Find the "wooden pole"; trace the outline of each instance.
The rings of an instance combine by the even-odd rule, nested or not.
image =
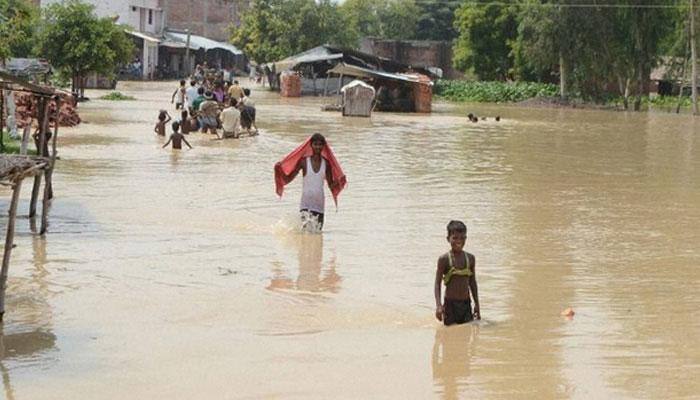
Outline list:
[[[330,73],[328,72],[325,74],[327,75],[325,80],[324,87],[323,95],[324,97],[327,96],[328,85],[330,76]]]
[[[17,205],[19,200],[22,181],[21,177],[13,184],[13,191],[10,206],[3,258],[2,267],[0,274],[0,322],[2,321],[5,310],[5,297],[6,285],[8,274],[10,257],[12,249],[14,236],[16,215],[17,211]]]
[[[692,89],[691,87],[692,101],[692,109],[693,115],[698,115],[697,94],[697,64],[696,55],[695,32],[695,25],[694,6],[695,0],[690,0],[690,37],[691,59],[691,81]]]
[[[56,154],[56,139],[58,131],[58,121],[60,109],[60,104],[59,97],[56,95],[55,100],[56,105],[54,133],[52,139],[52,153],[47,166],[44,170],[45,181],[42,206],[42,213],[40,235],[44,235],[46,233],[48,225],[48,218],[49,200],[53,198],[52,187],[52,176]],[[47,132],[50,128],[47,120]],[[49,157],[49,154],[45,155]]]
[[[4,141],[4,131],[5,121],[4,117],[5,103],[5,91],[0,89],[0,151],[4,152],[5,148]]]
[[[23,132],[22,141],[20,147],[20,154],[22,155],[26,155],[28,150],[28,142],[29,138],[31,135],[31,127],[32,126],[28,125],[24,128]]]
[[[48,99],[42,97],[39,101],[41,105],[39,108],[38,120],[39,124],[39,139],[37,147],[37,154],[44,157],[45,135],[45,129],[48,118]],[[30,202],[29,218],[36,217],[36,207],[39,194],[41,179],[41,173],[35,175],[33,187]]]

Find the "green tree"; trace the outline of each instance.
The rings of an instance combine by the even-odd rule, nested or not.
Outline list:
[[[343,29],[348,29],[355,45],[364,37],[381,37],[381,27],[380,16],[382,8],[386,5],[386,1],[366,0],[347,0],[339,7],[347,24]]]
[[[19,0],[0,0],[0,62],[10,57],[27,57],[31,55],[32,48],[34,47],[35,31],[35,26],[37,25],[38,15],[37,9],[32,6],[25,1]]]
[[[414,0],[391,0],[384,4],[386,6],[378,10],[380,29],[380,36],[387,39],[406,40],[414,38],[417,30],[420,9]]]
[[[453,25],[454,21],[455,12],[462,2],[458,0],[421,0],[418,4],[420,12],[418,19],[416,32],[413,38],[419,40],[436,40],[451,41],[457,37],[457,32]]]
[[[459,34],[453,49],[454,53],[453,62],[456,68],[465,72],[471,72],[482,80],[504,80],[510,76],[514,65],[512,46],[517,37],[518,31],[517,11],[516,7],[497,5],[478,5],[467,1],[456,11],[455,26]]]
[[[240,26],[231,28],[231,42],[242,49],[259,64],[277,60],[325,43],[332,43],[342,46],[346,46],[354,43],[355,38],[353,34],[343,27],[347,26],[337,5],[330,0],[321,0],[317,2],[313,0],[253,0],[250,7],[242,16]]]
[[[40,53],[49,60],[54,67],[66,70],[73,78],[72,91],[83,90],[82,84],[84,76],[91,72],[110,74],[115,72],[116,66],[129,61],[133,52],[133,45],[124,32],[124,28],[116,24],[109,18],[97,18],[93,13],[94,7],[76,0],[72,0],[67,2],[54,4],[46,9],[38,47]]]

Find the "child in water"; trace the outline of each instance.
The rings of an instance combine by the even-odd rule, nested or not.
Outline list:
[[[177,97],[177,102],[175,102],[176,106],[176,110],[178,110],[182,108],[184,108],[184,104],[186,95],[186,81],[184,80],[180,80],[180,85],[174,92],[171,99],[171,105],[175,100]]]
[[[481,319],[477,284],[475,274],[475,256],[463,250],[467,236],[467,227],[463,222],[453,220],[447,224],[447,239],[451,247],[450,251],[438,258],[437,265],[434,294],[435,293],[436,308],[435,317],[446,325],[467,323],[475,319]],[[445,296],[443,305],[441,293],[442,280],[445,284]],[[474,301],[474,310],[471,309],[470,294]]]
[[[161,136],[165,136],[166,125],[171,119],[170,115],[165,110],[161,110],[158,117],[158,121],[156,124],[154,129],[155,133]]]
[[[191,150],[192,147],[187,141],[181,133],[179,133],[180,124],[176,121],[172,123],[172,128],[173,132],[170,137],[168,141],[161,147],[166,148],[172,141],[172,149],[182,149],[181,145],[183,141]]]

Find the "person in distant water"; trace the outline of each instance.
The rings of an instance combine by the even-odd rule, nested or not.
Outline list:
[[[186,95],[186,81],[181,79],[180,84],[180,85],[174,92],[171,99],[171,105],[175,100],[177,97],[177,102],[175,102],[176,106],[176,110],[178,110],[182,108],[184,108],[184,104]]]
[[[186,90],[186,97],[187,107],[190,113],[191,114],[193,110],[193,104],[194,100],[198,97],[198,89],[196,79],[195,81],[194,79],[190,81],[190,85]]]
[[[199,122],[203,133],[209,132],[216,135],[219,124],[218,118],[219,114],[219,106],[212,93],[208,91],[205,94],[205,101],[200,104],[199,109]]]
[[[232,97],[229,101],[229,105],[221,111],[220,116],[223,133],[219,138],[221,139],[228,138],[238,138],[240,134],[240,113],[236,106],[238,101]]]
[[[319,230],[323,227],[325,208],[325,195],[323,187],[324,179],[333,193],[334,199],[337,203],[337,196],[346,184],[346,178],[324,136],[319,133],[315,133],[303,144],[275,165],[275,177],[277,189],[277,193],[281,196],[284,185],[290,182],[302,171],[303,175],[302,194],[300,209],[303,229],[309,227],[312,223],[317,226]]]
[[[155,133],[161,136],[165,136],[166,125],[171,119],[170,115],[164,110],[160,110],[159,116],[158,117],[158,121],[155,126],[154,129]]]
[[[222,81],[217,80],[214,85],[214,89],[212,93],[215,99],[218,103],[222,103],[224,102],[224,98],[226,93],[224,89],[224,82]]]
[[[183,141],[191,150],[192,147],[187,141],[184,137],[179,131],[180,125],[177,121],[172,123],[172,128],[173,132],[168,140],[162,147],[164,148],[168,146],[172,141],[172,149],[181,149]]]
[[[189,134],[192,130],[192,126],[188,117],[188,111],[184,109],[183,109],[181,113],[181,118],[177,121],[180,125],[180,129],[181,133],[185,135]]]
[[[228,90],[228,94],[229,98],[233,98],[237,100],[238,102],[244,95],[244,93],[242,89],[239,84],[238,80],[234,80],[232,85],[230,86]]]
[[[194,116],[198,114],[200,107],[200,106],[206,99],[204,95],[205,93],[205,88],[200,86],[197,90],[197,96],[193,102],[192,105],[192,110],[190,110],[190,114]]]
[[[467,226],[461,221],[451,220],[447,226],[447,240],[451,247],[449,251],[438,258],[434,290],[436,306],[435,317],[446,325],[467,323],[475,319],[481,319],[477,284],[475,273],[475,256],[464,251],[467,235]],[[443,280],[445,285],[444,304],[442,300],[441,290]],[[470,296],[474,301],[474,308],[472,311]]]
[[[243,91],[244,96],[240,99],[238,107],[240,111],[240,115],[241,127],[248,131],[249,135],[253,136],[258,134],[258,130],[255,122],[256,118],[256,110],[253,102],[250,98],[250,90],[246,88]]]

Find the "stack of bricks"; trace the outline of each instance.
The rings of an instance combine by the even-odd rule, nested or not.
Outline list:
[[[280,94],[284,97],[301,97],[302,88],[302,84],[300,75],[295,72],[291,71],[286,71],[281,74]]]
[[[432,95],[432,83],[431,79],[427,76],[420,74],[418,75],[419,83],[413,85],[414,87],[413,92],[414,90],[415,111],[419,113],[431,113]]]
[[[36,100],[30,93],[14,93],[16,108],[15,113],[17,128],[23,128],[31,123],[33,119],[37,118],[37,107]],[[61,108],[58,116],[59,122],[59,126],[73,126],[78,125],[81,121],[76,109],[74,99],[72,95],[60,91],[59,95],[61,98]],[[56,105],[53,100],[49,106],[49,119],[52,126],[54,125]]]

